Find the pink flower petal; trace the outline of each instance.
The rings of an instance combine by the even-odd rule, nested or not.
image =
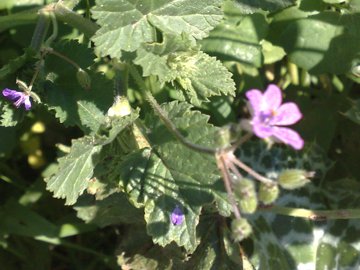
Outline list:
[[[253,127],[253,131],[256,136],[260,138],[267,138],[273,135],[273,127],[266,125],[265,125],[261,123],[252,123]]]
[[[287,103],[285,103],[281,105],[279,109],[276,112],[277,114],[271,124],[274,125],[291,125],[299,121],[302,117],[302,115],[298,107],[295,103],[291,102]]]
[[[246,92],[246,97],[248,98],[250,106],[249,105],[250,112],[253,116],[254,115],[260,112],[262,108],[262,105],[263,95],[259,90],[255,89],[254,89]]]
[[[303,140],[297,132],[291,129],[282,127],[273,127],[272,130],[273,134],[272,135],[282,142],[291,146],[295,149],[298,150],[302,149],[304,145],[304,141]]]
[[[282,92],[280,88],[276,85],[274,84],[270,84],[264,93],[263,98],[263,102],[264,102],[262,110],[266,111],[273,110],[277,110],[279,107],[282,101]]]
[[[25,96],[24,101],[24,105],[26,110],[30,110],[30,109],[32,105],[30,100],[30,96]]]
[[[12,101],[16,101],[24,95],[22,94],[24,93],[13,90],[5,88],[2,92],[3,96]]]

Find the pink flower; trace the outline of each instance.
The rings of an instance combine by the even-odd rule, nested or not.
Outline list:
[[[275,141],[279,141],[289,145],[298,150],[302,148],[304,144],[303,140],[297,132],[289,128],[282,126],[286,126],[294,124],[302,118],[302,115],[297,105],[293,102],[289,102],[282,104],[282,94],[280,88],[274,84],[270,84],[264,93],[256,89],[250,90],[245,93],[249,101],[249,107],[252,119],[244,124],[250,126],[253,133],[260,138],[265,139],[269,139]]]
[[[18,108],[22,105],[23,103],[26,110],[30,110],[30,109],[32,105],[31,103],[29,94],[22,92],[5,88],[2,92],[2,95],[8,99],[8,100],[12,101],[14,105]]]

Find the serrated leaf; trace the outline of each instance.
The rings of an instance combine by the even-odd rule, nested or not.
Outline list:
[[[77,199],[84,191],[88,186],[90,178],[92,177],[94,168],[98,162],[98,157],[102,147],[101,145],[96,145],[94,139],[90,137],[85,137],[73,141],[72,143],[71,152],[66,156],[59,159],[59,171],[53,176],[47,180],[47,189],[54,193],[54,198],[65,198],[66,200],[65,204],[70,205],[75,203]]]
[[[24,119],[24,117],[25,113],[23,108],[17,108],[7,102],[3,101],[0,101],[0,120],[1,126],[6,127],[10,127],[15,126]]]
[[[59,168],[57,172],[47,180],[47,189],[54,192],[54,197],[59,198],[65,198],[68,205],[74,204],[79,196],[80,196],[89,185],[89,182],[93,175],[95,167],[100,160],[100,152],[104,146],[111,143],[121,131],[133,123],[138,116],[136,113],[124,117],[115,122],[113,127],[109,130],[109,136],[98,136],[94,137],[88,136],[77,139],[72,141],[72,146],[69,154],[59,159]]]
[[[295,20],[289,24],[277,43],[284,48],[293,63],[315,74],[319,74],[328,72],[336,74],[341,74],[349,72],[353,66],[357,64],[360,60],[360,49],[357,45],[360,39],[360,15],[356,13],[354,14],[340,14],[336,12],[323,12],[303,19]]]
[[[245,64],[260,67],[263,61],[262,50],[260,43],[261,40],[265,38],[268,30],[268,24],[265,19],[264,15],[256,13],[258,14],[243,16],[228,16],[211,32],[209,37],[205,39],[201,42],[202,48],[205,52],[222,56],[226,59],[239,61]]]
[[[137,57],[135,60],[136,63],[142,66],[144,72],[144,76],[153,75],[157,75],[162,82],[167,81],[176,81],[182,86],[185,95],[192,104],[200,106],[203,101],[208,101],[208,98],[212,96],[225,95],[234,95],[235,91],[235,86],[234,82],[231,78],[232,74],[223,66],[221,62],[200,51],[192,51],[176,52],[166,55],[160,56],[148,51],[145,49],[139,49]]]
[[[217,0],[206,0],[194,2],[191,0],[165,0],[147,1],[123,0],[119,1],[115,0],[98,0],[95,7],[92,10],[93,17],[101,27],[96,33],[93,39],[97,48],[103,56],[108,55],[115,58],[121,58],[121,51],[134,51],[140,47],[142,43],[156,42],[156,28],[166,34],[178,35],[184,33],[196,39],[201,39],[207,36],[210,30],[221,20],[222,16],[220,8],[221,1]]]
[[[149,138],[152,149],[144,149],[128,156],[118,169],[121,176],[123,186],[133,204],[138,207],[145,206],[145,219],[147,223],[147,231],[153,238],[154,242],[164,246],[172,241],[192,252],[198,244],[196,237],[196,226],[198,222],[200,211],[203,205],[209,204],[215,200],[221,213],[225,215],[230,215],[230,206],[227,201],[227,196],[224,190],[223,184],[219,178],[217,168],[213,157],[195,152],[185,147],[175,140],[166,128],[152,115],[146,121],[146,125],[151,131]],[[163,106],[169,117],[179,129],[186,133],[189,140],[195,143],[207,146],[214,146],[214,135],[217,129],[211,125],[207,124],[208,117],[191,110],[188,104],[174,102]],[[170,222],[170,214],[177,205],[183,210],[185,217],[183,224],[175,226]]]

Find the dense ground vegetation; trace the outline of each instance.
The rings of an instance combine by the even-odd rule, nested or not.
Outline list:
[[[171,0],[1,0],[0,7],[0,268],[8,270],[75,269],[224,269],[305,270],[360,269],[360,165],[360,0]]]

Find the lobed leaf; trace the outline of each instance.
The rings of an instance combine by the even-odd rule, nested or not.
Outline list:
[[[220,8],[221,1],[217,0],[191,1],[193,0],[155,0],[149,1],[121,0],[98,0],[95,7],[92,10],[92,15],[100,26],[100,28],[92,39],[96,46],[102,56],[109,55],[114,58],[121,58],[121,51],[135,51],[144,43],[156,42],[156,28],[165,34],[177,35],[184,33],[196,39],[201,39],[207,36],[210,30],[221,20],[222,16]]]
[[[119,165],[118,170],[124,191],[128,193],[130,201],[137,207],[145,207],[145,219],[147,223],[147,231],[152,237],[154,242],[164,246],[174,241],[179,245],[184,247],[190,252],[194,250],[198,244],[196,236],[196,226],[199,221],[199,216],[202,206],[216,202],[219,210],[222,214],[228,216],[230,212],[230,206],[227,200],[227,195],[223,189],[223,185],[219,177],[216,165],[213,157],[192,151],[175,140],[166,128],[153,115],[149,115],[145,122],[150,131],[149,141],[151,149],[145,148],[127,156],[126,160]],[[179,129],[186,133],[188,139],[195,143],[207,146],[214,146],[214,133],[218,130],[207,122],[209,118],[195,111],[190,111],[191,107],[185,103],[172,102],[163,106],[169,117]],[[184,222],[180,225],[173,225],[170,220],[170,214],[178,204],[185,216]]]

